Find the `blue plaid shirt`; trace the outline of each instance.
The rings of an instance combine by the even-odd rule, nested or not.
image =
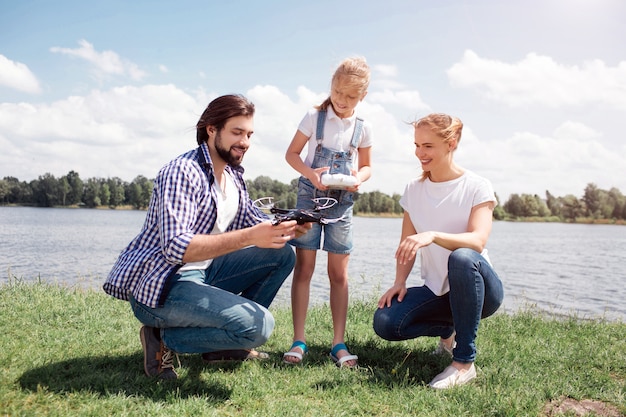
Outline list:
[[[212,185],[214,181],[213,167],[206,142],[199,147],[172,160],[161,169],[155,181],[152,195],[145,222],[141,231],[121,253],[103,286],[105,292],[117,298],[128,301],[131,293],[138,302],[153,308],[162,306],[167,293],[168,278],[172,277],[183,263],[183,256],[193,236],[197,234],[210,234],[217,219],[216,192]],[[249,197],[243,176],[243,168],[227,166],[226,169],[232,176],[239,191],[239,207],[234,220],[227,229],[228,231],[250,227],[268,217],[255,207]]]

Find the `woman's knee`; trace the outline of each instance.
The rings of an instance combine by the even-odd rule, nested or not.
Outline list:
[[[378,308],[374,314],[373,321],[373,328],[376,334],[380,337],[386,340],[397,340],[397,337],[394,333],[393,329],[395,328],[392,317],[389,313],[390,313],[390,309],[386,307],[384,308]]]
[[[476,260],[478,254],[475,250],[467,248],[460,248],[451,252],[448,259],[448,269],[459,268],[468,268],[472,266]]]

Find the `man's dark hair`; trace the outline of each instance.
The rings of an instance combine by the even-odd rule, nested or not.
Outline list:
[[[253,116],[255,111],[255,105],[242,95],[224,95],[211,101],[201,116],[196,126],[197,134],[197,138],[198,146],[208,140],[208,135],[206,131],[206,126],[214,126],[219,131],[223,128],[227,120],[232,117],[241,116]]]

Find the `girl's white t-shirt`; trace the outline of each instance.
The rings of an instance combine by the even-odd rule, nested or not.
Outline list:
[[[328,106],[324,128],[322,145],[326,148],[336,151],[346,152],[350,150],[350,145],[356,122],[356,112],[351,117],[342,119],[336,115],[331,106]],[[309,138],[307,149],[307,155],[303,162],[310,168],[313,161],[317,144],[316,136],[318,112],[318,109],[310,109],[303,118],[297,129]],[[366,121],[364,121],[360,139],[357,148],[364,148],[371,147],[373,142],[371,125]],[[356,161],[357,153],[353,154],[353,162]]]
[[[498,204],[490,181],[470,171],[465,171],[459,178],[444,182],[433,182],[428,179],[423,181],[419,178],[411,181],[406,187],[400,203],[409,216],[413,225],[417,232],[435,231],[455,234],[466,232],[471,211],[473,207],[485,202],[491,201]],[[427,286],[434,294],[441,296],[449,291],[447,262],[451,251],[433,243],[420,249],[421,276]],[[481,253],[488,261],[487,248]]]

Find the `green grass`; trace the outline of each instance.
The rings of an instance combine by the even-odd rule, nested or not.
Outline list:
[[[479,377],[471,384],[446,391],[434,391],[426,384],[449,363],[447,359],[430,355],[437,342],[432,338],[390,343],[378,338],[372,330],[371,321],[375,306],[374,302],[357,302],[350,305],[347,344],[359,356],[360,370],[339,370],[328,358],[332,333],[329,306],[319,306],[311,310],[307,324],[310,352],[302,366],[282,365],[282,353],[291,343],[291,318],[289,309],[273,309],[277,324],[275,332],[263,349],[271,353],[271,360],[227,365],[204,365],[197,355],[181,355],[180,379],[173,381],[159,381],[143,375],[143,357],[138,335],[139,325],[126,303],[94,291],[84,291],[39,283],[30,284],[13,281],[0,287],[0,415],[31,416],[189,416],[233,415],[256,416],[538,416],[551,400],[565,397],[597,400],[617,408],[622,415],[626,414],[626,323],[547,317],[527,311],[496,315],[482,322],[477,342]]]

